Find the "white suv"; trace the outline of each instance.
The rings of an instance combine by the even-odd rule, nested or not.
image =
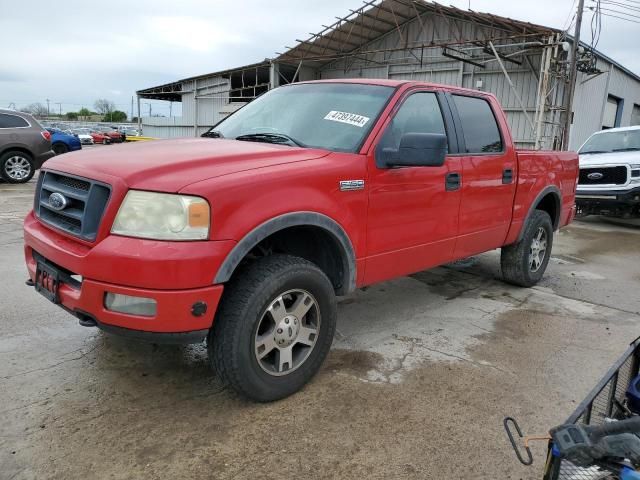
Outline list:
[[[576,197],[576,203],[579,215],[604,215],[623,218],[640,217],[640,126],[604,130],[594,133],[583,145],[579,150],[580,171]]]

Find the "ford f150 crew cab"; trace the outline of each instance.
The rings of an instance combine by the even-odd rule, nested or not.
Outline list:
[[[336,325],[336,295],[346,295],[355,289],[499,248],[505,281],[528,287],[539,281],[549,261],[554,231],[572,221],[579,160],[574,152],[516,151],[503,113],[495,97],[487,93],[417,82],[362,79],[297,83],[271,90],[220,122],[201,138],[159,141],[125,146],[117,152],[97,149],[50,160],[38,179],[34,208],[24,223],[25,253],[31,286],[78,318],[81,324],[157,342],[200,342],[206,339],[211,362],[223,381],[244,395],[261,402],[282,398],[301,388],[319,369],[330,348]]]
[[[595,214],[621,218],[640,218],[640,126],[632,126],[601,131],[594,133],[579,150],[579,181],[575,197],[579,215]]]

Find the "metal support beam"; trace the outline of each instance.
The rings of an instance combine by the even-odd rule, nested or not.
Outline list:
[[[524,114],[526,119],[530,126],[533,132],[535,132],[535,127],[529,115],[520,95],[514,85],[501,59],[492,42],[489,42],[490,47],[504,74]]]
[[[194,133],[194,137],[198,137],[198,94],[197,79],[194,79]]]

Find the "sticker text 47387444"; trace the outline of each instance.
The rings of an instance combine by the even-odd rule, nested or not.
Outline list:
[[[328,120],[347,124],[362,128],[366,125],[370,118],[368,117],[352,113],[337,111],[330,111],[323,119]]]

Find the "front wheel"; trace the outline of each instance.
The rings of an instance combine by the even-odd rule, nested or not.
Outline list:
[[[518,243],[501,248],[501,266],[503,277],[506,282],[525,287],[530,287],[538,283],[544,274],[550,258],[553,241],[553,227],[549,214],[541,210],[534,210],[526,225],[522,239]]]
[[[335,331],[337,314],[336,301],[332,285],[327,277],[316,265],[301,258],[285,255],[274,255],[262,258],[237,273],[225,289],[225,293],[208,340],[208,350],[210,361],[224,383],[248,398],[262,402],[274,401],[292,394],[302,388],[318,371],[329,351]]]

